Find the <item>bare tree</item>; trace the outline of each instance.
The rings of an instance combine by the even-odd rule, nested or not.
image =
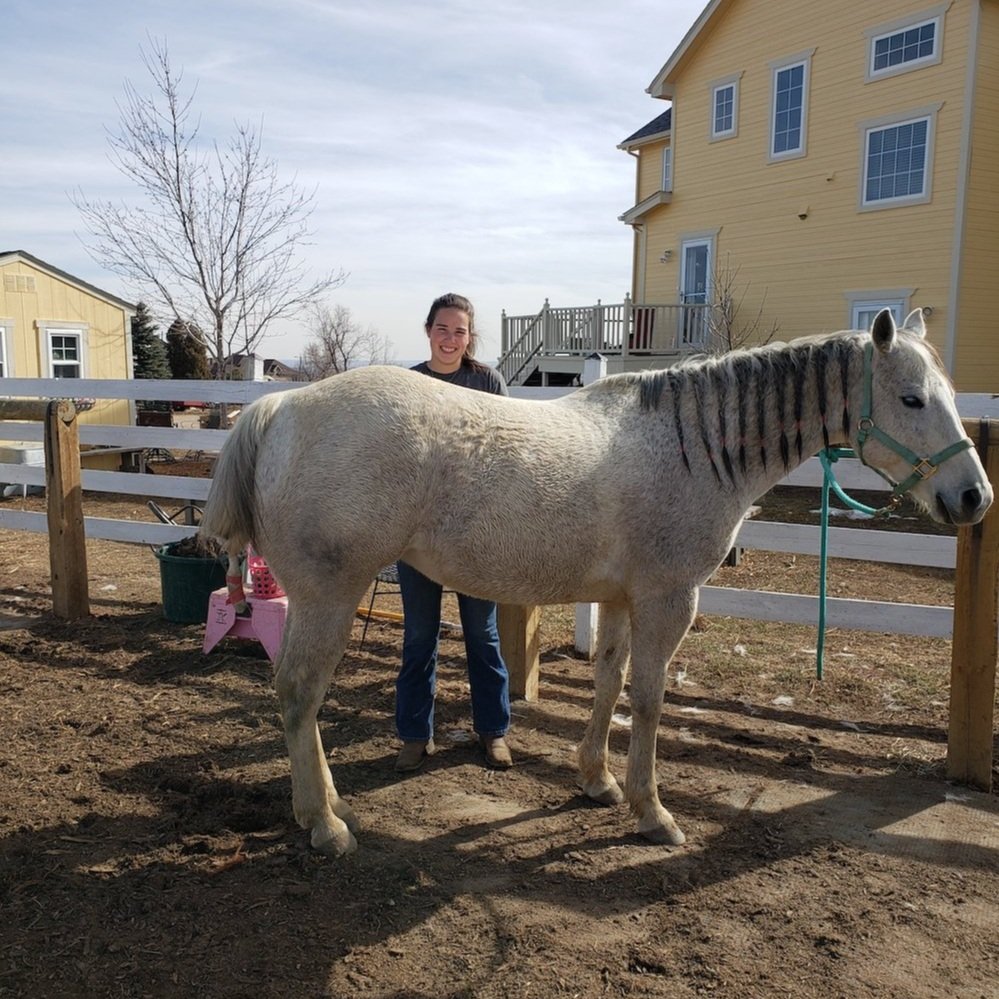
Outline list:
[[[107,134],[113,163],[144,195],[141,205],[87,200],[80,192],[74,199],[94,239],[88,248],[97,263],[139,284],[170,320],[179,320],[198,330],[209,353],[223,371],[225,359],[235,351],[250,352],[275,320],[295,316],[345,279],[343,272],[332,272],[309,284],[297,250],[307,242],[315,195],[279,178],[275,162],[262,154],[259,131],[240,123],[224,147],[199,141],[199,123],[193,112],[194,90],[185,96],[181,88],[183,74],[173,73],[165,43],[155,41],[142,57],[155,89],[148,97],[126,81],[118,131]]]
[[[730,258],[726,254],[725,265],[716,269],[713,280],[713,296],[716,304],[708,312],[708,342],[712,351],[723,352],[746,346],[765,344],[774,339],[780,330],[779,324],[775,321],[766,327],[764,310],[767,296],[766,288],[755,315],[744,315],[743,307],[750,286],[749,282],[740,287],[738,280],[740,267],[731,265]]]
[[[390,343],[372,328],[362,329],[354,319],[349,309],[342,305],[336,305],[331,308],[324,303],[317,303],[312,308],[310,330],[312,338],[305,348],[300,361],[300,369],[308,381],[316,381],[345,371],[353,364],[364,362],[371,364],[387,363],[392,360]]]

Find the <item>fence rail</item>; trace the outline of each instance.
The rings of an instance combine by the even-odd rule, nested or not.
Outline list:
[[[991,513],[981,525],[960,531],[956,547],[955,612],[952,608],[841,600],[830,601],[828,623],[833,626],[919,635],[952,636],[951,687],[947,766],[948,776],[988,791],[991,787],[999,593],[999,524]],[[188,500],[205,498],[207,480],[80,470],[78,420],[62,402],[46,411],[64,413],[73,433],[63,440],[44,430],[44,451],[50,475],[29,463],[0,465],[0,476],[15,474],[14,482],[44,483],[49,487],[48,515],[0,508],[0,528],[47,531],[49,537],[54,611],[64,618],[86,613],[86,553],[81,488]],[[817,617],[816,597],[703,586],[700,601],[705,612],[775,621],[810,622]],[[501,623],[504,646],[510,648],[511,693],[531,699],[538,697],[538,608],[504,608]],[[860,558],[859,550],[915,565],[913,549],[924,549],[935,564],[951,564],[951,548],[927,538],[913,545],[912,535],[893,535],[859,547],[836,532],[832,552]],[[196,384],[89,382],[85,388],[76,382],[72,387],[95,398],[198,399]],[[158,543],[191,530],[164,525],[86,518],[86,535],[114,540]],[[969,434],[981,429],[979,444],[993,488],[999,490],[999,445],[986,422],[975,424],[975,417],[994,417],[995,400],[978,397],[964,426]],[[739,539],[782,551],[789,544],[817,551],[817,539],[783,525],[744,525]],[[286,386],[211,383],[202,383],[205,401],[244,402]],[[90,425],[86,437],[99,445],[122,439],[122,428]],[[150,440],[160,430],[127,427],[126,444],[110,444],[115,451]],[[62,397],[66,382],[32,382],[33,398]],[[7,421],[0,435],[17,428],[23,441],[36,441],[35,424]],[[6,406],[9,415],[38,415],[39,406]],[[219,442],[218,436],[201,437],[211,431],[189,431],[184,440]],[[72,577],[80,580],[78,604],[70,603]],[[840,481],[846,483],[855,470],[841,468]],[[577,611],[577,637],[581,632],[579,625],[585,606]]]
[[[100,399],[208,401],[244,405],[267,393],[300,389],[301,384],[203,381],[134,381],[74,380],[72,393]],[[956,539],[909,533],[832,527],[828,535],[830,557],[948,568],[955,566]],[[917,635],[950,635],[953,610],[879,602],[830,600],[830,625]],[[79,423],[80,444],[121,449],[161,449],[217,453],[228,432],[220,430],[113,426]],[[702,588],[701,607],[707,613],[792,622],[815,621],[814,597],[707,586]],[[183,504],[206,500],[210,479],[175,475],[101,471],[84,467],[81,472],[82,487],[85,491],[157,498]],[[820,543],[818,525],[792,525],[746,520],[736,539],[740,547],[792,554],[818,555]],[[119,542],[159,545],[190,535],[192,528],[151,522],[86,517],[86,536]],[[0,504],[0,528],[45,533],[48,529],[46,514],[16,509],[16,498]],[[855,460],[846,458],[835,465],[838,479],[845,489],[884,490],[885,481]],[[67,395],[66,380],[7,379],[3,385],[10,395],[43,399]],[[0,463],[0,482],[34,486],[45,486],[45,464]],[[1,439],[41,447],[42,427],[37,422],[5,421],[0,426]],[[957,400],[963,417],[999,417],[999,399],[986,395],[960,395]],[[810,459],[788,476],[785,484],[819,487],[823,473],[817,459]],[[511,393],[522,398],[551,398],[561,391],[514,388]]]

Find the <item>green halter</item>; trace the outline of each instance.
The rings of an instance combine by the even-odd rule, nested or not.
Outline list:
[[[918,483],[931,477],[945,460],[974,446],[972,441],[966,437],[952,444],[929,457],[922,458],[878,428],[872,419],[872,371],[873,343],[872,339],[865,345],[864,360],[864,387],[862,409],[858,427],[858,456],[861,462],[874,470],[893,486],[891,499],[886,509],[890,509],[900,504],[905,494]],[[864,444],[872,437],[910,463],[913,472],[901,482],[895,484],[891,478],[869,463],[864,456]]]

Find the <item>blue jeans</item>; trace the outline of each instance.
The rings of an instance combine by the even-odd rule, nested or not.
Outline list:
[[[399,737],[405,741],[427,741],[433,736],[434,705],[441,610],[442,586],[400,560],[398,571],[404,614],[404,633],[402,665],[396,684],[396,726]],[[510,727],[509,675],[500,650],[495,603],[459,594],[458,601],[466,651],[468,676],[471,692],[473,727],[480,736],[504,736]]]

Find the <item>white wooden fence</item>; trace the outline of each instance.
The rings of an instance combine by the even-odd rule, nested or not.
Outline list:
[[[195,381],[148,381],[4,379],[5,395],[30,398],[87,397],[107,399],[226,402],[231,407],[243,405],[264,394],[301,387],[286,383]],[[830,527],[828,553],[830,557],[923,566],[954,567],[956,539],[908,533]],[[832,627],[937,637],[951,636],[953,608],[831,598],[827,605],[827,625]],[[699,603],[704,613],[792,623],[814,623],[818,618],[817,596],[704,586]],[[228,432],[212,430],[80,424],[80,444],[124,450],[160,449],[217,453]],[[83,490],[160,498],[180,505],[206,500],[210,479],[171,476],[165,463],[166,475],[89,470],[85,463],[81,475]],[[740,547],[786,553],[818,555],[820,542],[817,516],[815,526],[746,521],[736,540]],[[149,523],[86,517],[87,537],[142,544],[164,544],[189,535],[193,528],[160,524],[150,515]],[[16,498],[0,503],[0,528],[47,533],[47,514],[20,510]],[[884,490],[883,479],[849,458],[836,463],[836,476],[845,489]],[[44,486],[46,473],[43,465],[0,463],[0,482]],[[959,395],[959,410],[964,418],[999,417],[999,399],[986,395]],[[42,444],[40,423],[6,421],[0,428],[1,440]],[[822,472],[817,459],[810,459],[784,481],[790,485],[821,486]],[[523,398],[553,398],[570,390],[516,388],[511,393]]]

